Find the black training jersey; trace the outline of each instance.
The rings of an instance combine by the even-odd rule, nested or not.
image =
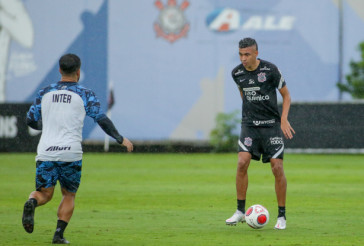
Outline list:
[[[285,81],[278,68],[272,63],[259,59],[260,63],[255,71],[247,71],[242,64],[239,65],[232,70],[232,77],[243,95],[242,116],[242,124],[250,126],[271,126],[280,121],[280,115],[278,110],[276,89],[281,89],[286,85]]]

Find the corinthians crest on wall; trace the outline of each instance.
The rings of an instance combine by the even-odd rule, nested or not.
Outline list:
[[[189,6],[189,2],[187,0],[183,1],[181,5],[178,7],[176,0],[168,0],[167,6],[163,4],[160,0],[156,0],[155,5],[160,11],[158,19],[154,24],[154,29],[157,35],[157,37],[161,37],[167,40],[172,43],[181,38],[186,36],[189,30],[189,24],[186,19],[184,15],[184,10]]]

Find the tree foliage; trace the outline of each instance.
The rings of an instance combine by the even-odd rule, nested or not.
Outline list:
[[[216,117],[216,126],[210,133],[210,143],[213,148],[214,152],[228,152],[237,150],[237,144],[239,136],[236,132],[237,126],[240,122],[239,110],[236,110],[230,113],[219,113]]]
[[[363,42],[359,44],[359,46],[361,53],[361,61],[355,62],[356,61],[351,61],[350,63],[351,73],[347,75],[346,76],[347,84],[337,83],[338,88],[341,92],[345,92],[351,94],[351,96],[355,99],[364,99],[364,42]]]

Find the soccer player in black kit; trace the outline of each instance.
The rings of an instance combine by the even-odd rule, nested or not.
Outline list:
[[[258,46],[255,40],[251,38],[245,38],[239,42],[239,53],[241,64],[234,68],[232,72],[232,76],[240,91],[243,102],[241,133],[239,141],[239,148],[236,180],[237,202],[237,209],[233,216],[226,220],[226,225],[235,225],[239,222],[245,222],[245,206],[246,194],[248,186],[248,176],[247,172],[251,159],[259,161],[262,155],[262,163],[270,162],[272,171],[275,178],[275,188],[278,205],[278,217],[275,229],[286,229],[286,219],[285,210],[287,181],[284,173],[283,164],[284,144],[282,136],[282,131],[286,138],[292,139],[294,131],[287,119],[290,106],[290,95],[283,77],[277,67],[273,64],[267,61],[257,58],[258,54]],[[278,110],[276,90],[277,88],[283,98],[282,111],[281,117]]]

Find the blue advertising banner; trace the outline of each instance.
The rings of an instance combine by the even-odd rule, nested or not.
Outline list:
[[[277,65],[286,80],[293,102],[331,102],[339,100],[339,92],[335,84],[339,81],[340,59],[342,59],[344,75],[349,73],[349,61],[359,59],[358,45],[364,38],[364,32],[357,32],[364,28],[364,2],[343,0],[343,57],[340,58],[339,27],[339,0],[267,0],[263,1],[243,0],[149,0],[129,1],[107,0],[56,0],[52,1],[36,0],[1,0],[0,5],[0,102],[13,103],[31,103],[40,88],[59,80],[58,58],[65,53],[77,53],[82,60],[81,77],[80,83],[96,92],[105,111],[107,110],[109,87],[113,88],[115,103],[112,109],[112,120],[122,134],[133,140],[207,140],[214,126],[217,113],[241,109],[241,101],[239,92],[231,77],[231,70],[240,63],[238,53],[238,41],[245,37],[255,37],[259,46],[259,58],[269,61]],[[85,123],[84,139],[101,140],[105,133],[90,120]],[[345,96],[344,100],[351,100],[350,96]]]

